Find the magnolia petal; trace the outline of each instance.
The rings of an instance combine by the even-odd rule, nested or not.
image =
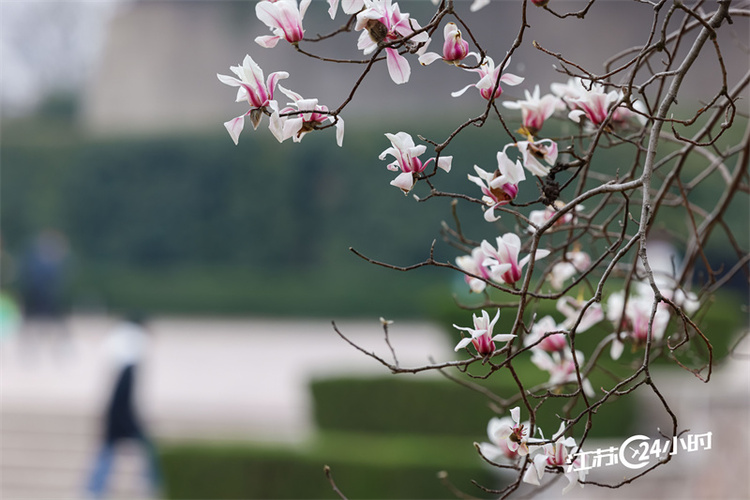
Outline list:
[[[479,443],[479,450],[482,455],[486,458],[491,461],[495,461],[499,458],[503,456],[503,451],[498,447],[490,443],[484,442]]]
[[[312,0],[301,0],[300,4],[299,5],[300,21],[301,23],[301,18],[303,18],[305,14],[307,9],[311,3]]]
[[[568,115],[569,119],[577,123],[580,123],[581,119],[586,113],[582,110],[577,109],[577,110],[570,111]]]
[[[443,156],[445,157],[440,157],[437,161],[437,167],[442,169],[447,172],[450,172],[452,163],[452,156]]]
[[[405,57],[401,56],[395,49],[390,48],[386,48],[386,55],[388,70],[392,80],[397,84],[402,84],[408,82],[410,77],[410,67],[408,62]]]
[[[511,418],[512,418],[514,422],[518,423],[520,420],[520,407],[517,406],[510,410]]]
[[[582,388],[584,392],[589,398],[593,398],[595,396],[595,392],[592,385],[588,379],[587,378],[582,380]]]
[[[269,124],[269,129],[273,135],[280,143],[284,141],[283,128],[285,119],[279,116],[278,110],[276,110],[271,116]]]
[[[464,94],[469,88],[477,86],[474,84],[470,84],[457,91],[452,92],[451,95],[453,97],[458,97]]]
[[[267,86],[268,93],[272,96],[277,83],[279,80],[289,78],[289,73],[284,71],[275,72],[270,74],[268,78],[266,86]]]
[[[511,86],[516,86],[523,82],[525,78],[510,73],[506,73],[501,76],[500,80],[501,82]]]
[[[412,172],[404,172],[396,177],[390,184],[399,188],[407,194],[412,188],[414,184],[414,180]]]
[[[279,36],[273,36],[267,35],[265,36],[259,36],[255,38],[255,42],[261,46],[267,48],[272,48],[276,46],[281,37]]]
[[[538,477],[538,473],[536,469],[535,464],[532,462],[527,469],[523,476],[522,481],[528,484],[536,485],[537,486],[541,484]]]
[[[225,128],[226,128],[235,144],[238,145],[239,136],[242,131],[244,127],[244,115],[242,115],[224,123]]]
[[[498,334],[494,336],[493,335],[492,340],[498,342],[506,342],[511,340],[517,336],[513,334]]]
[[[482,280],[474,278],[471,278],[468,284],[469,284],[470,290],[475,293],[479,293],[483,292],[486,287],[486,283]]]
[[[539,260],[549,255],[551,251],[544,249],[536,250],[534,261]],[[529,254],[522,259],[519,263],[519,267],[522,268],[530,261],[531,255]]]
[[[472,339],[470,338],[464,338],[454,347],[454,352],[456,352],[460,349],[464,348],[469,345]]]
[[[442,59],[441,55],[434,52],[427,52],[419,56],[418,60],[420,64],[425,66],[429,65],[438,60]]]
[[[540,453],[535,455],[533,460],[523,477],[523,481],[529,484],[540,485],[540,482],[544,474],[547,458],[546,454]]]
[[[217,76],[219,80],[223,83],[234,87],[237,87],[242,86],[241,85],[240,81],[233,77],[225,75],[219,74],[217,72]]]
[[[333,19],[334,19],[338,8],[339,0],[327,0],[329,4],[329,8],[328,12],[332,20]]]
[[[347,14],[354,14],[361,10],[364,6],[364,0],[342,0],[341,3],[342,10]]]
[[[568,482],[568,483],[562,491],[563,496],[570,491],[578,482],[578,477],[577,477],[579,473],[577,471],[573,471],[564,474]],[[579,486],[583,487],[583,483]]]
[[[619,359],[624,349],[624,344],[620,341],[617,338],[612,341],[610,353],[612,359],[615,360]]]
[[[494,222],[500,219],[499,215],[496,216],[494,211],[494,207],[488,207],[484,212],[484,219],[488,222]],[[510,264],[507,264],[508,268],[510,267]]]
[[[336,131],[336,140],[338,147],[342,147],[344,135],[344,122],[341,117],[337,117],[337,120],[335,125]]]
[[[490,3],[490,0],[474,0],[474,1],[470,7],[470,12],[475,12],[481,9],[486,6]]]

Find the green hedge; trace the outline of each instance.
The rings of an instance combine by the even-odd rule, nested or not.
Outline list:
[[[414,435],[454,435],[477,441],[486,440],[486,429],[489,419],[496,415],[488,406],[488,399],[481,394],[444,380],[424,381],[409,380],[401,377],[357,379],[347,378],[320,380],[311,383],[314,402],[314,416],[319,429],[390,434],[406,433]],[[630,436],[634,431],[635,413],[632,400],[624,398],[602,406],[588,437],[597,438]],[[560,422],[556,415],[562,415],[565,401],[561,397],[546,400],[538,414],[537,423],[549,436],[558,429]],[[519,391],[507,373],[500,372],[486,386],[506,399]],[[518,363],[517,372],[527,386],[544,382],[547,376],[530,363]],[[609,388],[614,384],[596,372],[591,378],[594,387],[604,386]],[[584,422],[580,422],[575,430],[579,434],[583,432]],[[529,417],[524,410],[524,418]]]
[[[204,444],[163,445],[161,451],[167,498],[184,500],[195,499],[332,499],[337,497],[324,475],[324,465],[330,466],[337,485],[350,499],[451,498],[451,492],[437,479],[438,471],[447,470],[451,482],[461,489],[482,497],[482,492],[469,482],[473,479],[486,486],[498,487],[498,480],[490,469],[484,465],[474,450],[471,441],[432,437],[428,439],[410,436],[375,436],[359,434],[326,433],[313,443],[295,448],[271,448],[267,446]]]

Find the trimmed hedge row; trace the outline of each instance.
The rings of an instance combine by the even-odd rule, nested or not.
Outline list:
[[[192,499],[317,499],[338,498],[324,475],[324,465],[330,466],[336,484],[349,498],[366,499],[411,498],[451,498],[451,493],[438,478],[438,473],[446,469],[450,481],[460,489],[482,496],[482,492],[470,483],[472,479],[490,487],[498,487],[498,480],[490,469],[484,466],[469,442],[447,438],[417,438],[410,436],[378,436],[340,433],[323,435],[317,443],[293,449],[275,448],[247,445],[219,445],[191,444],[162,446],[161,456],[165,477],[167,498],[187,500]]]
[[[400,433],[420,435],[454,435],[477,441],[487,440],[485,432],[489,419],[496,415],[488,406],[488,399],[480,393],[469,390],[449,381],[439,380],[418,381],[392,377],[360,379],[347,378],[319,380],[312,383],[311,387],[315,404],[314,415],[318,427],[323,430],[339,430],[353,432]],[[631,400],[623,398],[599,408],[596,424],[589,433],[591,438],[624,437],[633,434],[635,413]],[[546,400],[538,416],[537,423],[549,436],[558,429],[560,422],[556,415],[563,415],[563,405],[569,401],[560,397]],[[528,387],[545,381],[547,376],[531,364],[518,363],[516,370],[522,380],[529,381]],[[510,397],[519,391],[510,377],[486,385],[501,397]],[[596,372],[590,379],[595,388],[601,385],[609,387],[614,383]],[[576,429],[579,434],[583,432],[585,421],[581,421]]]

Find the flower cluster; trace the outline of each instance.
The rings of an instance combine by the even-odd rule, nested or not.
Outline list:
[[[513,233],[507,233],[496,238],[496,247],[486,240],[482,241],[480,247],[473,249],[471,255],[457,258],[456,263],[471,279],[466,281],[470,284],[472,291],[477,292],[483,291],[485,287],[472,280],[479,280],[486,284],[487,280],[500,284],[508,284],[512,285],[519,281],[522,275],[522,270],[532,259],[536,260],[546,257],[551,252],[543,249],[536,250],[534,254],[529,254],[518,261],[522,245],[519,236]]]
[[[345,131],[342,110],[355,98],[366,92],[361,84],[369,74],[388,71],[392,92],[418,78],[412,72],[450,71],[464,79],[465,86],[443,97],[480,110],[440,141],[409,134],[396,124],[385,136],[390,144],[377,156],[391,173],[387,180],[403,194],[430,190],[426,199],[452,199],[456,225],[444,224],[444,241],[466,254],[455,257],[455,266],[433,257],[409,268],[431,265],[459,270],[471,294],[461,306],[472,310],[471,326],[452,325],[460,336],[453,351],[467,350],[468,358],[426,368],[459,368],[467,376],[481,378],[510,370],[521,391],[531,421],[522,421],[520,406],[488,422],[488,442],[479,444],[480,453],[489,460],[510,461],[519,473],[517,483],[540,485],[546,474],[563,473],[567,480],[564,493],[585,480],[585,470],[570,471],[568,458],[577,446],[567,419],[548,440],[536,425],[536,412],[547,411],[546,399],[568,399],[568,411],[583,402],[592,416],[610,393],[596,402],[597,393],[587,377],[602,359],[615,363],[599,353],[609,347],[611,359],[619,360],[627,343],[635,350],[664,339],[675,308],[689,315],[698,310],[698,297],[684,290],[689,272],[677,274],[674,255],[629,259],[633,241],[645,245],[632,227],[651,229],[649,216],[636,222],[632,204],[641,201],[633,189],[649,190],[643,157],[657,178],[671,184],[671,176],[661,176],[668,164],[650,156],[652,144],[665,134],[661,130],[650,142],[643,126],[652,118],[655,128],[668,120],[663,116],[648,117],[655,101],[649,93],[664,92],[655,72],[641,85],[615,83],[616,70],[600,78],[565,60],[569,75],[576,70],[592,79],[574,78],[544,88],[528,79],[515,47],[502,52],[481,42],[452,4],[433,0],[440,8],[427,24],[422,24],[392,0],[326,0],[332,20],[341,9],[349,20],[332,34],[306,38],[303,22],[312,0],[259,0],[254,10],[266,33],[254,40],[265,49],[281,46],[324,62],[360,65],[361,74],[339,107],[329,107],[284,86],[296,88],[287,71],[275,71],[266,78],[260,66],[247,54],[241,65],[229,67],[233,76],[218,74],[219,82],[237,88],[236,102],[242,102],[244,113],[223,124],[236,145],[248,117],[256,130],[266,115],[270,133],[279,141],[301,142],[308,133],[330,128],[341,148]],[[454,139],[466,130],[489,123],[498,130],[486,143],[488,156],[474,159],[456,152]],[[332,59],[315,54],[302,45],[340,35],[351,51],[361,51],[369,60]],[[615,164],[608,173],[598,167],[603,155],[593,156],[599,144],[613,149],[622,144],[633,149],[637,158],[627,170]],[[459,202],[471,207],[484,232],[472,236],[475,226],[459,224]],[[674,187],[666,184],[652,208],[680,205]],[[529,363],[537,380],[533,389],[522,386],[522,377],[512,363]],[[512,327],[503,331],[500,308],[517,308]],[[449,193],[438,188],[455,169],[462,171]],[[579,351],[578,334],[586,341],[598,336],[596,351]],[[487,6],[491,0],[474,0],[468,10],[475,12]],[[634,75],[649,65],[644,54],[629,74]],[[556,137],[552,119],[565,124]],[[728,157],[710,153],[717,166]],[[727,179],[729,166],[714,167]],[[604,288],[622,277],[618,289]],[[536,6],[545,6],[549,0],[531,0]],[[604,270],[600,283],[591,277]],[[633,99],[637,88],[643,102]],[[442,45],[430,38],[442,35]]]
[[[566,427],[564,421],[550,440],[545,440],[543,432],[539,429],[540,438],[529,437],[529,421],[520,423],[520,407],[515,407],[510,410],[510,416],[494,417],[489,421],[487,428],[488,442],[479,443],[479,451],[488,460],[495,462],[518,462],[521,458],[529,456],[528,465],[522,477],[523,482],[534,485],[540,485],[543,477],[549,469],[564,474],[568,482],[563,490],[563,494],[567,493],[577,484],[582,488],[588,471],[579,467],[576,461],[570,462],[571,455],[577,447],[575,439],[564,435]]]

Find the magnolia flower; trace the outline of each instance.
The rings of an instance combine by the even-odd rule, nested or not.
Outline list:
[[[564,105],[559,98],[551,94],[540,97],[540,88],[536,84],[532,95],[526,90],[524,91],[526,99],[518,101],[512,102],[507,101],[502,103],[505,108],[512,109],[520,109],[522,113],[522,119],[523,127],[528,134],[535,135],[542,128],[544,121],[550,117],[557,109],[564,108]]]
[[[571,349],[567,348],[549,353],[540,349],[532,349],[532,354],[531,361],[540,369],[549,373],[550,377],[548,383],[552,388],[557,388],[567,383],[577,383],[577,376],[575,363]],[[590,397],[594,397],[594,391],[588,379],[582,378],[582,387],[585,394]],[[583,367],[584,357],[581,351],[576,350],[575,355],[579,367]]]
[[[502,68],[496,67],[492,58],[487,55],[479,68],[465,69],[469,71],[478,73],[480,78],[477,83],[468,85],[462,89],[451,93],[452,97],[457,97],[465,93],[470,87],[474,87],[478,89],[482,97],[488,100],[494,99],[498,97],[502,94],[501,82],[511,86],[517,85],[523,82],[524,78],[509,73],[501,74],[507,67],[510,63],[510,57]],[[480,56],[476,53],[472,52],[468,54],[473,56],[480,62]],[[497,84],[497,88],[493,95],[492,91]]]
[[[396,160],[386,166],[390,171],[397,171],[401,170],[402,173],[395,178],[390,184],[400,188],[406,194],[411,190],[418,176],[434,158],[431,158],[423,163],[418,157],[426,151],[426,146],[423,145],[415,146],[412,137],[407,133],[401,131],[396,134],[385,133],[386,137],[390,140],[392,147],[388,148],[379,155],[379,159],[383,160],[390,153]],[[445,156],[437,159],[436,163],[438,167],[449,173],[452,161],[452,156]]]
[[[558,148],[556,143],[550,139],[545,139],[537,141],[520,141],[514,144],[509,144],[506,148],[515,144],[522,156],[524,167],[533,174],[542,177],[546,176],[549,172],[551,167],[555,164],[558,154]]]
[[[260,36],[255,38],[256,43],[264,47],[269,48],[275,47],[278,42],[282,37],[292,44],[296,44],[304,37],[304,31],[302,25],[302,19],[312,0],[301,0],[299,7],[296,0],[262,0],[256,4],[256,17],[270,28],[275,36]]]
[[[556,302],[556,307],[566,318],[561,325],[565,329],[570,330],[576,324],[586,302],[582,297],[575,299],[569,296],[563,296]],[[581,318],[576,331],[580,333],[587,330],[604,319],[605,316],[600,303],[593,302],[586,310]]]
[[[492,429],[492,434],[489,436],[492,442],[498,443],[503,442],[511,452],[516,453],[521,456],[525,456],[529,454],[528,441],[528,432],[526,423],[520,424],[520,407],[516,407],[510,410],[511,419],[499,419]],[[488,425],[488,434],[490,433],[490,429]]]
[[[273,108],[277,105],[273,99],[273,94],[278,80],[289,77],[288,72],[274,72],[269,75],[268,80],[264,83],[264,75],[263,71],[250,56],[246,55],[241,66],[231,66],[230,70],[239,78],[225,75],[217,74],[218,79],[223,83],[235,87],[239,87],[236,99],[237,103],[246,100],[252,106],[248,112],[229,121],[223,123],[235,144],[238,144],[239,136],[244,127],[244,117],[249,115],[254,128],[256,130],[263,114],[269,106]]]
[[[372,53],[380,43],[388,43],[400,40],[403,37],[408,37],[421,28],[415,20],[409,18],[409,13],[401,13],[398,4],[392,4],[390,0],[363,0],[365,9],[357,14],[355,31],[362,31],[358,41],[358,48],[366,54]],[[386,57],[389,74],[395,83],[400,84],[408,82],[411,70],[408,61],[393,48],[385,47]],[[429,36],[425,31],[409,38],[411,42],[416,43],[429,42]]]
[[[634,292],[628,298],[626,303],[624,290],[610,294],[607,303],[607,317],[622,334],[632,339],[635,345],[643,345],[648,339],[649,326],[655,298],[653,292],[649,285],[644,283],[636,283]],[[662,338],[668,324],[670,315],[668,310],[660,304],[656,309],[653,323],[651,327],[652,339],[657,341]],[[613,359],[618,359],[622,353],[624,347],[623,343],[619,338],[615,338],[612,343],[610,354]]]
[[[481,244],[481,248],[488,257],[484,264],[489,266],[494,280],[509,284],[516,283],[521,277],[521,270],[532,258],[531,253],[519,261],[518,258],[521,246],[520,238],[515,233],[507,233],[496,239],[497,245],[497,249],[484,239]],[[534,260],[540,259],[547,256],[550,252],[547,250],[537,250],[533,256]],[[510,267],[502,266],[504,264],[510,264]]]
[[[469,45],[467,41],[462,39],[461,33],[456,24],[452,22],[446,24],[444,31],[444,37],[445,41],[443,47],[443,52],[442,56],[434,52],[426,52],[419,57],[419,62],[423,65],[428,65],[437,60],[441,59],[448,63],[457,65],[468,55],[469,49]]]
[[[472,335],[463,339],[455,346],[454,351],[467,347],[469,343],[473,344],[477,352],[481,356],[488,356],[494,353],[495,349],[494,341],[501,342],[505,342],[510,340],[516,336],[512,334],[498,334],[493,336],[493,329],[500,315],[499,308],[496,315],[491,321],[487,312],[482,309],[482,316],[473,315],[474,328],[464,327],[453,324],[456,329],[467,331]]]
[[[532,233],[536,232],[537,228],[543,226],[557,214],[566,204],[560,200],[556,200],[553,206],[549,206],[542,210],[530,211],[529,220],[533,225],[528,227],[528,231]],[[567,212],[556,220],[553,224],[553,226],[562,226],[570,223],[575,224],[577,220],[574,212],[583,210],[583,205],[578,205],[572,210]]]
[[[623,92],[614,90],[606,93],[603,84],[595,83],[577,78],[568,80],[567,84],[552,83],[551,87],[552,91],[566,102],[571,108],[568,117],[577,123],[581,123],[582,119],[586,118],[591,125],[598,127],[604,123],[612,107],[617,106],[612,115],[612,123],[616,125],[623,125],[634,116],[642,123],[646,123],[644,117],[621,105],[623,98]],[[641,111],[645,111],[642,103],[636,101],[632,107]]]
[[[363,9],[364,5],[364,0],[341,0],[341,4],[343,12],[350,15],[358,12]],[[332,20],[334,18],[339,4],[339,0],[327,0],[329,5],[329,14]]]
[[[574,438],[570,437],[564,438],[565,423],[563,422],[557,432],[552,437],[552,443],[547,443],[541,446],[541,452],[534,455],[533,459],[530,464],[523,477],[524,482],[535,485],[540,485],[545,472],[545,467],[566,467],[565,477],[568,481],[568,485],[563,490],[563,494],[569,492],[575,484],[579,483],[582,488],[584,485],[578,482],[584,481],[587,473],[587,469],[580,470],[580,459],[576,459],[572,464],[568,464],[567,460],[571,450],[575,449],[577,445]],[[544,438],[540,429],[540,435]]]
[[[328,109],[326,106],[318,105],[318,99],[306,99],[298,94],[279,85],[280,90],[293,101],[286,107],[280,110],[275,110],[271,117],[270,130],[280,143],[290,138],[295,142],[300,142],[303,136],[327,121],[335,123],[336,131],[336,139],[338,146],[342,147],[344,132],[344,122],[340,116],[334,117],[327,113]],[[296,111],[300,113],[281,116]]]
[[[494,417],[488,422],[487,431],[488,438],[490,442],[483,442],[479,444],[479,449],[483,456],[489,460],[497,462],[500,459],[511,460],[515,460],[519,457],[518,448],[511,450],[508,444],[507,436],[500,437],[501,433],[510,428],[512,429],[515,423],[511,417],[507,416],[500,418]],[[520,428],[528,428],[528,422],[524,422]]]
[[[484,214],[484,218],[489,222],[495,221],[500,218],[494,215],[495,208],[507,204],[516,197],[518,190],[518,183],[525,179],[525,173],[519,161],[514,162],[510,160],[504,152],[500,151],[497,155],[498,167],[493,173],[487,172],[475,165],[474,168],[478,176],[468,175],[468,179],[479,186],[483,194],[482,200],[488,207]]]
[[[580,272],[584,271],[591,264],[591,259],[587,253],[579,250],[574,250],[565,254],[565,260],[554,264],[547,277],[547,278],[554,290],[561,290],[565,281]]]
[[[567,336],[563,333],[554,333],[544,338],[548,333],[562,330],[551,316],[547,315],[542,318],[533,325],[529,334],[524,339],[524,345],[529,346],[538,342],[533,349],[540,349],[544,351],[551,352],[559,351],[567,347]]]
[[[484,264],[487,257],[479,246],[472,250],[471,255],[460,256],[456,258],[456,262],[457,266],[467,273],[464,277],[472,292],[481,293],[486,288],[486,281],[491,279],[490,271],[488,266]],[[510,269],[510,264],[507,264],[507,268]],[[474,276],[478,276],[484,279],[479,279]]]

